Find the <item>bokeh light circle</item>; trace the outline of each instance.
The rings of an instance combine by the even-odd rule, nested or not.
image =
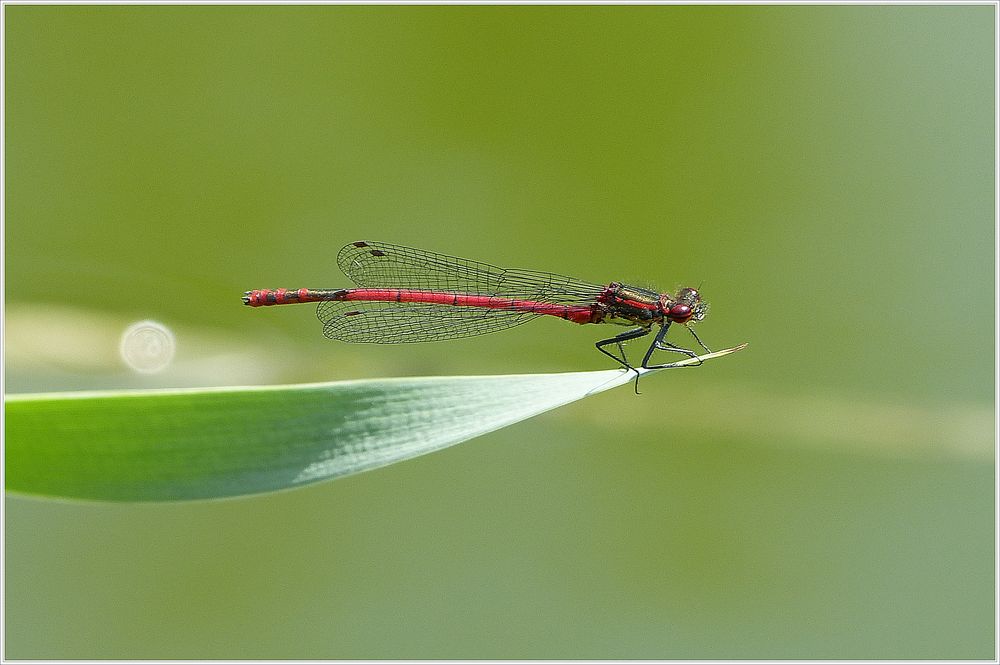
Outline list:
[[[149,320],[143,320],[130,325],[122,334],[120,345],[120,355],[127,366],[136,372],[148,374],[160,372],[170,364],[174,356],[175,350],[175,341],[173,333],[161,323]]]

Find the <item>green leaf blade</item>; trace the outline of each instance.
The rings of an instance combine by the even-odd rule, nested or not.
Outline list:
[[[385,380],[277,387],[11,398],[6,402],[7,490],[56,497],[116,501],[163,501],[228,497],[283,489],[368,470],[447,447],[629,380],[623,372],[613,371],[566,374]]]
[[[10,396],[5,399],[5,452],[6,490],[41,496],[102,501],[169,501],[222,498],[281,490],[369,470],[445,448],[579,399],[632,381],[634,374],[624,369],[574,373],[465,377],[429,377],[283,386]],[[693,364],[742,349],[744,345],[678,363]]]

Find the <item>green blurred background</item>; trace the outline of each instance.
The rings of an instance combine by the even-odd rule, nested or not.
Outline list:
[[[992,658],[994,653],[994,6],[715,7],[5,6],[6,15],[5,387],[7,392],[316,381],[386,376],[572,371],[610,366],[591,346],[606,330],[545,320],[490,337],[399,347],[328,343],[310,307],[249,310],[238,299],[247,288],[346,286],[334,255],[349,240],[385,240],[508,265],[660,287],[698,284],[713,307],[699,332],[713,349],[751,341],[739,356],[646,378],[640,398],[622,388],[434,455],[303,490],[237,500],[185,504],[101,505],[6,497],[6,658]],[[132,375],[117,360],[118,335],[128,324],[149,317],[172,328],[179,347],[173,366],[157,376]]]

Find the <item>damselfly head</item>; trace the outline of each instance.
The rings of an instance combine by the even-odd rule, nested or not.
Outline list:
[[[702,321],[707,312],[707,304],[702,302],[699,292],[695,289],[687,287],[679,290],[676,297],[672,299],[665,295],[661,297],[661,307],[665,316],[675,323],[686,324]]]

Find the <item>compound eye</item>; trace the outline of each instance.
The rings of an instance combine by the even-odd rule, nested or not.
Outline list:
[[[668,315],[671,320],[678,323],[685,323],[691,318],[693,313],[691,307],[685,304],[674,304],[669,310]]]

